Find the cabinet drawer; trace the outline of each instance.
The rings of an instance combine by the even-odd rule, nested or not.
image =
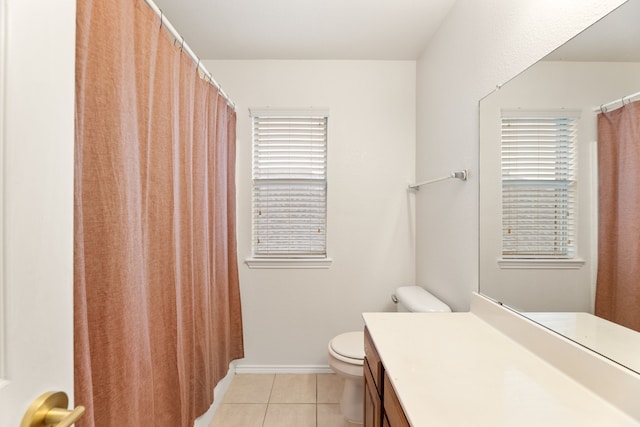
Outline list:
[[[411,427],[399,402],[399,400],[392,386],[388,377],[385,372],[384,379],[384,395],[383,402],[384,412],[387,416],[390,427]]]
[[[383,389],[383,369],[381,361],[377,351],[374,345],[368,329],[365,326],[364,335],[364,341],[365,357],[371,371],[372,378],[375,385],[377,389],[379,394],[382,395]]]

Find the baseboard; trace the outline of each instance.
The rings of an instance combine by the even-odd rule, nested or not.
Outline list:
[[[329,374],[333,372],[328,365],[247,365],[237,364],[235,370],[236,374]]]
[[[209,427],[213,420],[215,413],[222,402],[224,397],[227,392],[236,373],[236,361],[232,361],[229,366],[229,369],[226,376],[221,380],[219,382],[214,389],[214,401],[209,409],[202,415],[194,421],[194,427]]]

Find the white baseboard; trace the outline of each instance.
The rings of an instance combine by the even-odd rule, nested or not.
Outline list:
[[[238,364],[235,369],[237,374],[329,374],[333,372],[328,365],[246,365]]]

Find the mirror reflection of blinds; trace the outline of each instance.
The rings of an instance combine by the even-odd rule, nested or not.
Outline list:
[[[577,115],[559,116],[519,112],[515,114],[502,114],[502,147],[501,158],[502,180],[502,257],[519,259],[538,258],[564,259],[575,257],[576,214],[576,143]]]
[[[253,144],[253,240],[254,256],[279,257],[326,257],[327,165],[327,116],[272,116],[253,116]]]

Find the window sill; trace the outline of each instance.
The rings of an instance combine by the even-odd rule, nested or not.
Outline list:
[[[329,258],[247,258],[245,261],[249,268],[256,269],[328,269],[331,265],[333,261]]]
[[[500,258],[498,260],[498,264],[501,269],[579,269],[586,263],[582,258],[563,259],[516,259]]]

